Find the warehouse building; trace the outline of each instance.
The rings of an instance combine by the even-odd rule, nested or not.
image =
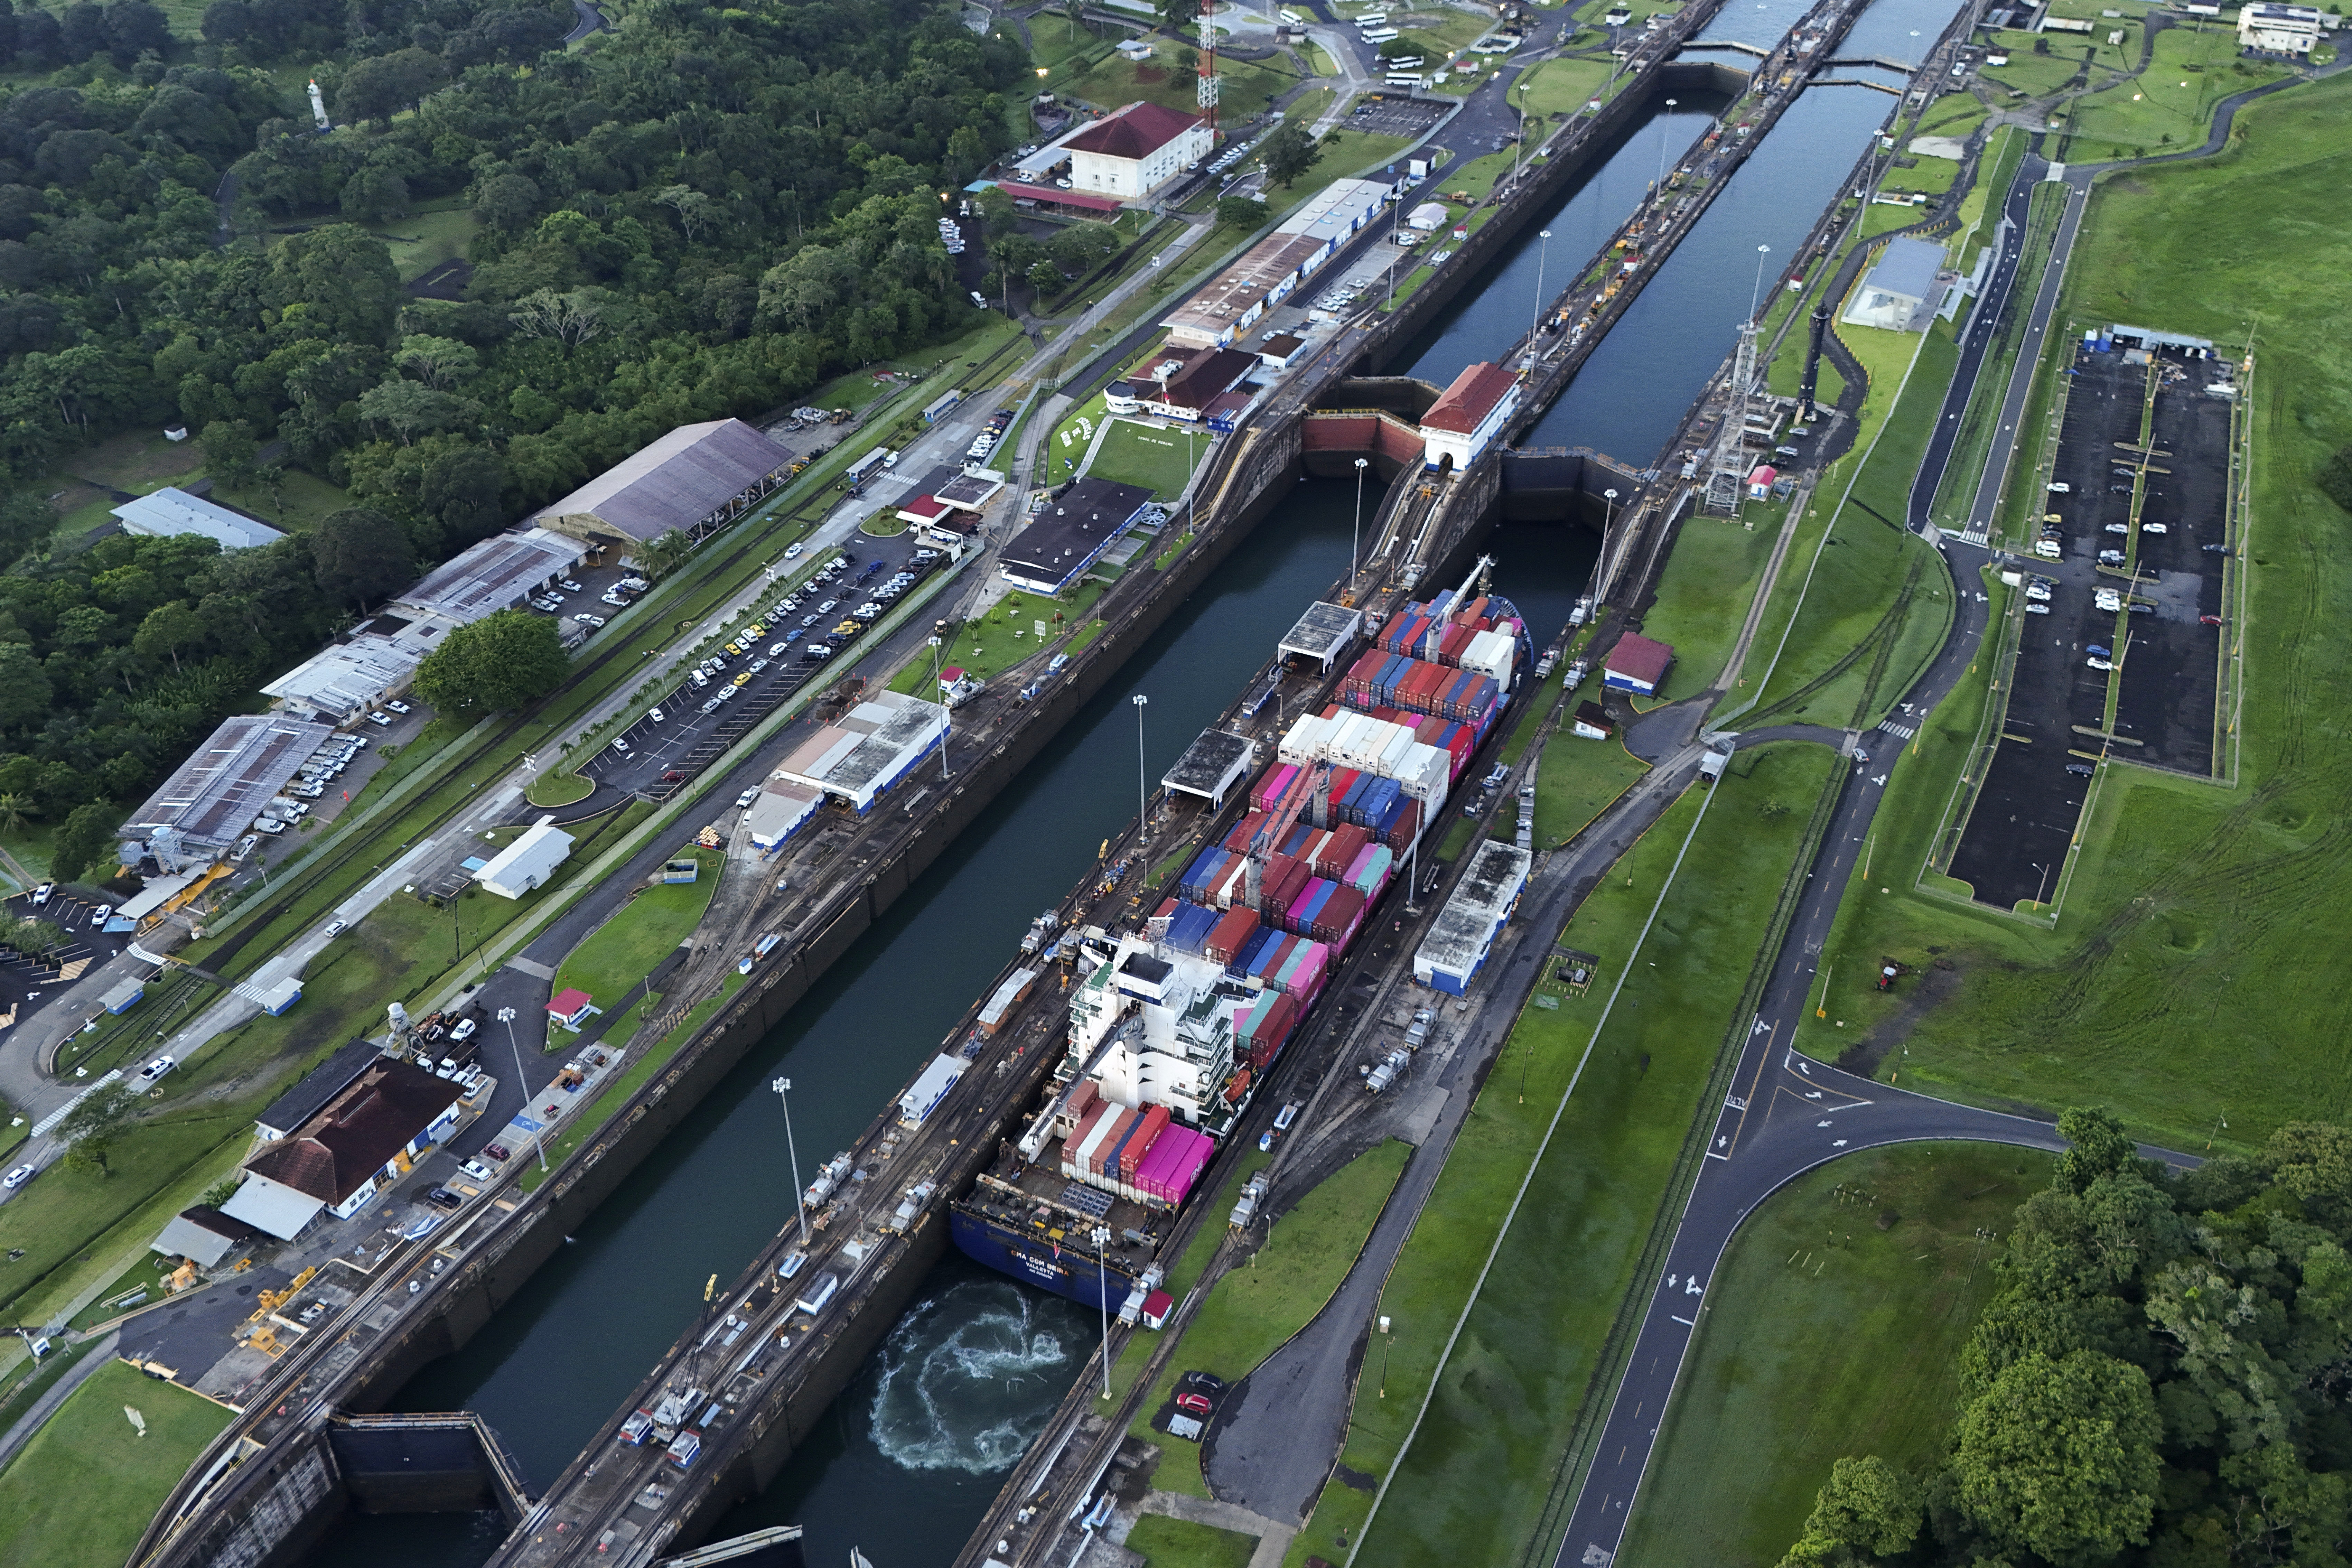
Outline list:
[[[224,851],[237,840],[266,804],[279,792],[333,731],[326,725],[272,714],[231,716],[121,826],[126,864],[135,864],[141,854],[152,854],[164,869]]]
[[[351,722],[409,689],[424,658],[436,647],[446,624],[434,619],[413,620],[393,613],[383,612],[301,664],[261,687],[292,716],[337,725]]]
[[[1075,484],[1003,547],[999,556],[1001,574],[1014,586],[1055,595],[1071,584],[1132,526],[1152,497],[1149,489],[1087,477]]]
[[[1255,758],[1255,747],[1249,739],[1223,730],[1210,729],[1199,735],[1163,777],[1162,784],[1168,791],[1191,795],[1208,802],[1213,809],[1221,809],[1230,791],[1246,777]]]
[[[764,783],[753,805],[745,811],[740,825],[756,848],[771,852],[781,846],[813,817],[823,800],[823,792],[813,786],[773,776]]]
[[[292,1240],[322,1212],[347,1220],[388,1185],[409,1173],[417,1158],[453,1129],[460,1114],[460,1086],[398,1059],[381,1058],[315,1115],[285,1138],[271,1142],[245,1163],[246,1180],[219,1213],[282,1239]]]
[[[1527,881],[1533,858],[1528,850],[1493,840],[1483,841],[1467,871],[1413,955],[1414,980],[1452,995],[1465,995],[1490,952],[1493,942],[1512,912]]]
[[[1466,366],[1422,418],[1419,428],[1424,444],[1424,469],[1437,469],[1450,461],[1455,473],[1467,468],[1499,436],[1518,407],[1519,384],[1515,374],[1505,367],[1481,362]]]
[[[1141,101],[1129,104],[1067,136],[1061,144],[1069,156],[1073,189],[1132,201],[1147,197],[1211,153],[1213,139],[1202,117]]]
[[[453,625],[469,624],[501,610],[523,607],[533,594],[569,574],[585,561],[587,551],[578,539],[540,527],[483,539],[424,576],[395,598],[394,605],[417,616],[435,616]]]
[[[536,514],[531,522],[597,543],[628,547],[676,530],[699,539],[737,518],[790,478],[795,454],[741,420],[727,419],[681,426]]]
[[[472,874],[487,890],[510,900],[518,900],[547,883],[556,868],[567,858],[574,841],[572,836],[554,826],[549,816],[524,832],[512,844]]]
[[[1392,198],[1393,186],[1374,181],[1347,179],[1333,182],[1161,322],[1173,347],[1223,348],[1293,290]]]
[[[1888,242],[1861,286],[1854,292],[1841,320],[1849,324],[1897,331],[1924,330],[1933,314],[1931,302],[1940,295],[1937,281],[1946,261],[1943,246],[1933,242],[1897,237]]]
[[[252,1226],[228,1216],[211,1205],[198,1205],[178,1214],[151,1245],[151,1250],[166,1257],[180,1257],[207,1270],[215,1268],[227,1256],[259,1239],[264,1233]]]
[[[224,552],[261,546],[287,537],[282,531],[245,514],[173,487],[167,487],[110,509],[125,533],[144,536],[198,535],[215,540]]]
[[[881,795],[938,749],[946,738],[949,710],[942,705],[884,689],[856,705],[840,720],[821,727],[771,775],[775,782],[807,786],[864,816]]]

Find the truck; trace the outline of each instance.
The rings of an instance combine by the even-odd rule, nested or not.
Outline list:
[[[1410,1053],[1401,1047],[1391,1051],[1369,1070],[1366,1079],[1368,1092],[1377,1095],[1391,1084],[1410,1062]]]
[[[869,478],[889,464],[892,455],[887,447],[877,447],[852,463],[845,472],[845,480],[853,488],[861,485]]]
[[[1253,1176],[1244,1188],[1228,1221],[1233,1228],[1244,1229],[1254,1221],[1259,1205],[1266,1194],[1268,1184],[1265,1173],[1262,1171]]]
[[[810,1184],[803,1195],[803,1204],[810,1208],[821,1207],[850,1173],[852,1163],[850,1154],[844,1151],[820,1168],[815,1181]]]
[[[892,1216],[883,1228],[901,1234],[907,1233],[928,1206],[936,1191],[936,1183],[927,1180],[906,1191]]]

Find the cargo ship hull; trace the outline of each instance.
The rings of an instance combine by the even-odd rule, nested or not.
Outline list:
[[[1071,931],[1047,955],[1074,965],[1066,1060],[992,1167],[950,1203],[950,1238],[969,1257],[1025,1284],[1156,1327],[1166,1308],[1166,1248],[1186,1215],[1215,1194],[1214,1156],[1228,1145],[1288,1039],[1300,1031],[1371,915],[1492,733],[1527,663],[1525,626],[1507,600],[1442,595],[1429,605],[1409,605],[1375,632],[1363,654],[1330,663],[1321,692],[1233,805],[1209,811],[1200,853],[1165,900],[1129,931]]]

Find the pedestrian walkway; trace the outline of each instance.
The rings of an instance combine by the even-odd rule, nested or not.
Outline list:
[[[1258,1542],[1250,1562],[1250,1568],[1278,1568],[1297,1530],[1236,1505],[1156,1489],[1148,1493],[1140,1505],[1140,1512],[1157,1514],[1255,1538]]]

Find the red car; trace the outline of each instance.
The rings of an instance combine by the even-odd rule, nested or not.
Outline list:
[[[494,1143],[485,1146],[481,1152],[489,1160],[501,1163],[506,1162],[511,1158],[510,1152],[501,1145]]]
[[[2223,625],[2222,617],[2213,615],[2200,616],[2200,623],[2205,626],[2217,626]]]
[[[1202,1394],[1188,1391],[1176,1394],[1175,1403],[1179,1408],[1192,1414],[1204,1416],[1210,1415],[1213,1408],[1211,1400]]]

